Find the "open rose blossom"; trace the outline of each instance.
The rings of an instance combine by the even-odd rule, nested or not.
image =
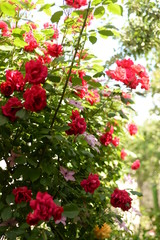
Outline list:
[[[1,107],[2,109],[2,113],[10,119],[11,121],[15,121],[17,119],[16,114],[16,112],[20,110],[23,106],[21,102],[18,98],[14,97],[13,97],[9,99],[7,103],[3,106]]]
[[[2,82],[0,86],[1,90],[1,93],[5,95],[6,97],[11,95],[14,91],[15,87],[14,83],[10,81],[6,81],[8,82]]]
[[[112,206],[116,208],[120,208],[124,211],[128,211],[131,207],[131,204],[132,198],[130,198],[128,192],[125,190],[119,190],[117,187],[111,195],[111,199],[110,202]]]
[[[87,5],[87,0],[65,0],[67,5],[68,5],[74,8],[79,8],[83,6]]]
[[[131,165],[132,170],[138,170],[136,169],[140,168],[140,160],[138,158],[134,163],[133,161],[132,167]]]
[[[32,191],[27,188],[28,187],[24,186],[22,187],[18,187],[14,189],[13,189],[12,193],[14,194],[15,198],[15,203],[17,204],[23,202],[30,202],[32,194]]]
[[[48,70],[46,66],[43,65],[41,61],[35,60],[37,61],[31,60],[25,64],[25,68],[26,72],[25,81],[30,83],[31,84],[38,84],[43,83],[45,82],[45,78],[46,78],[48,74]]]
[[[128,155],[127,154],[123,148],[121,151],[121,159],[124,160],[126,159],[124,158]]]
[[[40,111],[46,107],[46,93],[45,89],[44,89],[39,85],[33,85],[31,88],[27,89],[23,95],[24,100],[25,98],[24,106],[26,110],[29,110],[33,112],[38,112]]]
[[[54,220],[56,221],[61,219],[62,217],[63,207],[56,205],[51,195],[46,192],[42,193],[43,192],[38,192],[35,200],[31,200],[30,202],[30,206],[34,211],[33,213],[29,213],[26,220],[29,225],[36,225],[40,220],[45,221],[49,221],[49,220],[53,215]]]
[[[47,52],[50,56],[55,57],[60,57],[58,56],[62,55],[63,50],[62,45],[54,44],[47,44],[47,49],[48,51]]]
[[[149,76],[147,73],[145,68],[139,64],[137,65],[135,65],[131,59],[125,59],[121,60],[117,60],[116,62],[117,66],[115,70],[110,70],[106,71],[106,74],[111,78],[124,83],[126,85],[132,89],[136,89],[136,88],[140,83],[142,89],[148,90],[150,86],[149,80]]]
[[[138,127],[133,123],[129,124],[128,125],[128,130],[131,136],[134,135],[136,135],[137,131],[138,131]]]
[[[91,173],[88,177],[88,179],[86,179],[82,180],[80,184],[82,188],[84,188],[85,191],[90,193],[93,194],[95,190],[99,187],[100,183],[98,174],[93,174]]]
[[[84,118],[81,118],[79,113],[76,109],[75,111],[72,111],[72,116],[70,117],[72,120],[72,122],[70,123],[68,123],[68,125],[70,128],[70,129],[66,131],[67,135],[74,135],[83,134],[85,132],[86,128],[86,123]]]
[[[12,84],[13,84],[16,91],[22,91],[24,90],[25,82],[24,78],[23,77],[22,73],[17,70],[7,70],[6,73],[6,82],[12,82]]]
[[[36,49],[38,46],[38,44],[36,40],[33,35],[32,31],[31,31],[25,34],[25,41],[28,45],[24,47],[24,50],[28,52],[33,52],[35,48]]]

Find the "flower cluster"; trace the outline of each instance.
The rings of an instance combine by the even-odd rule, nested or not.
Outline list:
[[[137,135],[136,134],[138,130],[137,126],[133,123],[129,123],[131,124],[128,124],[128,130],[131,136],[133,135]]]
[[[111,143],[116,147],[119,145],[119,141],[120,141],[118,137],[115,136],[114,139],[112,135],[114,131],[114,130],[113,126],[108,126],[110,127],[109,131],[106,131],[108,132],[102,134],[100,138],[100,143],[101,141],[102,145],[107,146]]]
[[[128,211],[131,207],[131,204],[132,198],[130,198],[128,192],[125,190],[119,190],[117,187],[111,195],[111,199],[110,201],[112,206],[116,208],[120,208],[124,211]]]
[[[38,192],[35,200],[31,200],[30,202],[30,206],[34,211],[33,213],[29,213],[27,217],[27,223],[30,225],[34,225],[38,224],[39,221],[49,221],[49,220],[53,215],[54,221],[60,220],[62,216],[63,211],[63,207],[59,206],[55,204],[51,195],[50,196],[47,192],[41,193],[43,192]]]
[[[3,37],[8,37],[11,35],[11,31],[13,30],[9,30],[7,23],[3,22],[5,21],[0,21],[0,28],[2,32],[1,32]]]
[[[117,60],[116,62],[117,66],[115,70],[110,70],[106,71],[106,74],[111,78],[117,80],[115,81],[120,81],[132,89],[136,89],[136,88],[140,83],[142,89],[148,90],[150,85],[149,82],[149,77],[147,73],[145,68],[141,65],[140,64],[136,65],[135,65],[131,59],[125,59],[121,60]]]
[[[13,189],[12,193],[14,194],[15,198],[15,203],[18,204],[22,202],[30,202],[31,200],[32,195],[32,191],[30,190],[25,186],[23,187],[18,187],[14,189]]]
[[[110,237],[110,234],[112,231],[109,225],[105,223],[104,223],[102,227],[99,228],[98,226],[95,227],[94,232],[96,238],[99,239],[105,239]]]
[[[80,112],[79,114],[78,110],[74,110],[76,111],[72,111],[72,115],[69,117],[73,120],[72,121],[71,123],[68,123],[68,125],[70,128],[70,129],[66,131],[67,135],[74,135],[83,134],[85,132],[86,128],[86,124],[85,119],[80,117]]]
[[[85,191],[90,193],[93,194],[95,190],[99,187],[100,184],[99,177],[97,174],[93,174],[91,173],[88,177],[87,179],[82,180],[80,184],[81,184],[81,187],[83,187]]]
[[[67,4],[68,5],[74,8],[79,8],[83,6],[87,5],[87,0],[65,0]]]

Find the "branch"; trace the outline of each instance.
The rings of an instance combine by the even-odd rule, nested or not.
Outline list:
[[[71,73],[73,66],[76,56],[77,52],[79,48],[80,42],[84,28],[85,28],[86,23],[89,12],[90,7],[91,3],[91,0],[90,0],[88,4],[88,6],[85,18],[83,24],[82,28],[80,32],[76,48],[75,47],[75,51],[72,61],[69,71],[65,84],[63,90],[62,95],[59,102],[56,110],[55,111],[52,122],[51,123],[51,127],[49,128],[52,128],[54,124],[56,117],[60,107],[65,94],[65,93],[68,83]]]

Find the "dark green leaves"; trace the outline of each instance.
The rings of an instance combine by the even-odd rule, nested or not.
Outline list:
[[[69,204],[65,206],[64,205],[64,210],[63,215],[69,218],[76,218],[74,217],[78,216],[79,212],[79,210],[76,204],[71,204],[73,203]]]
[[[144,195],[140,192],[134,191],[130,191],[131,194],[136,195],[139,197],[142,197]]]
[[[95,36],[91,36],[90,35],[89,40],[92,44],[95,44],[97,42],[97,38]]]
[[[2,115],[0,115],[0,126],[1,126],[5,124],[9,121],[8,118]]]
[[[58,23],[60,19],[63,14],[63,11],[58,11],[56,12],[52,15],[51,20],[52,23],[57,22]]]

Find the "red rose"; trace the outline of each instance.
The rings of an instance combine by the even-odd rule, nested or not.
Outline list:
[[[29,52],[33,52],[35,48],[36,49],[38,46],[38,44],[36,40],[33,35],[32,31],[31,31],[25,34],[25,42],[29,44],[28,45],[24,47],[24,50]]]
[[[67,5],[71,6],[75,8],[79,8],[83,6],[87,5],[87,0],[66,0]]]
[[[88,178],[89,179],[86,179],[82,180],[80,184],[81,186],[82,187],[83,187],[85,191],[90,193],[93,194],[95,190],[99,187],[100,184],[99,177],[97,174],[93,174],[91,173]]]
[[[45,78],[46,78],[48,74],[48,70],[46,66],[43,65],[40,61],[36,60],[37,61],[31,60],[25,64],[26,73],[25,80],[32,84],[38,84],[43,83],[45,82]]]
[[[114,137],[114,139],[112,139],[112,143],[116,148],[119,144],[120,139],[118,137]]]
[[[34,214],[37,218],[38,220],[38,218],[45,221],[48,221],[51,217],[53,213],[53,210],[55,206],[55,202],[54,204],[53,199],[51,195],[50,196],[47,192],[41,193],[43,192],[38,192],[35,200],[31,200],[30,203],[30,207],[34,210]]]
[[[7,83],[8,81],[12,82],[15,86],[15,90],[18,91],[22,91],[24,90],[25,82],[24,78],[23,77],[22,73],[17,70],[7,70],[6,73],[6,79]]]
[[[62,216],[63,210],[64,212],[63,207],[56,205],[55,206],[53,210],[53,213],[54,221],[60,220]]]
[[[14,97],[13,97],[9,99],[7,103],[3,106],[0,108],[2,108],[2,112],[5,116],[10,117],[8,118],[12,121],[14,121],[18,118],[15,115],[17,111],[18,111],[23,107],[21,102],[18,98]]]
[[[140,160],[138,158],[134,163],[133,161],[132,167],[131,165],[132,170],[137,170],[140,166]]]
[[[92,105],[95,103],[100,101],[100,95],[99,95],[97,90],[88,90],[88,92],[86,96],[85,97],[88,102],[90,102],[91,106]]]
[[[24,187],[20,187],[13,189],[12,193],[13,193],[15,197],[15,201],[17,204],[23,202],[21,201],[26,202],[30,202],[32,194],[32,191],[30,190],[25,186]]]
[[[25,110],[29,110],[33,112],[38,112],[45,108],[46,106],[46,91],[39,85],[34,85],[29,89],[27,89],[23,95],[24,100],[25,98],[24,107],[27,109]]]
[[[72,123],[68,123],[68,126],[70,126],[70,129],[65,132],[69,135],[75,134],[73,135],[82,134],[85,132],[86,128],[86,123],[84,118],[81,118],[79,113],[76,109],[75,111],[72,111],[72,116],[69,117],[72,119]]]
[[[131,204],[132,198],[130,198],[128,192],[124,190],[119,190],[117,187],[111,195],[111,199],[110,202],[112,206],[116,208],[120,208],[124,211],[128,211],[131,207]]]
[[[0,21],[0,29],[8,29],[8,25],[3,21]]]
[[[63,50],[61,45],[56,44],[50,45],[52,44],[48,44],[47,47],[48,52],[47,53],[53,57],[57,57],[62,54]]]
[[[138,130],[137,126],[134,124],[128,124],[128,130],[131,136],[136,134]]]
[[[123,148],[121,151],[121,159],[124,160],[127,155],[127,154]]]
[[[14,92],[15,86],[13,82],[9,81],[5,82],[2,82],[1,87],[0,85],[1,89],[1,93],[5,95],[5,96],[9,96]]]
[[[35,212],[33,213],[29,213],[27,216],[26,222],[30,225],[34,225],[38,224],[38,223],[40,220],[39,216],[37,216]]]
[[[109,132],[102,134],[101,138],[100,136],[100,141],[103,145],[108,146],[112,141],[112,134]]]
[[[116,63],[118,67],[127,68],[132,68],[130,67],[134,64],[132,60],[129,58],[130,59],[117,60]]]

